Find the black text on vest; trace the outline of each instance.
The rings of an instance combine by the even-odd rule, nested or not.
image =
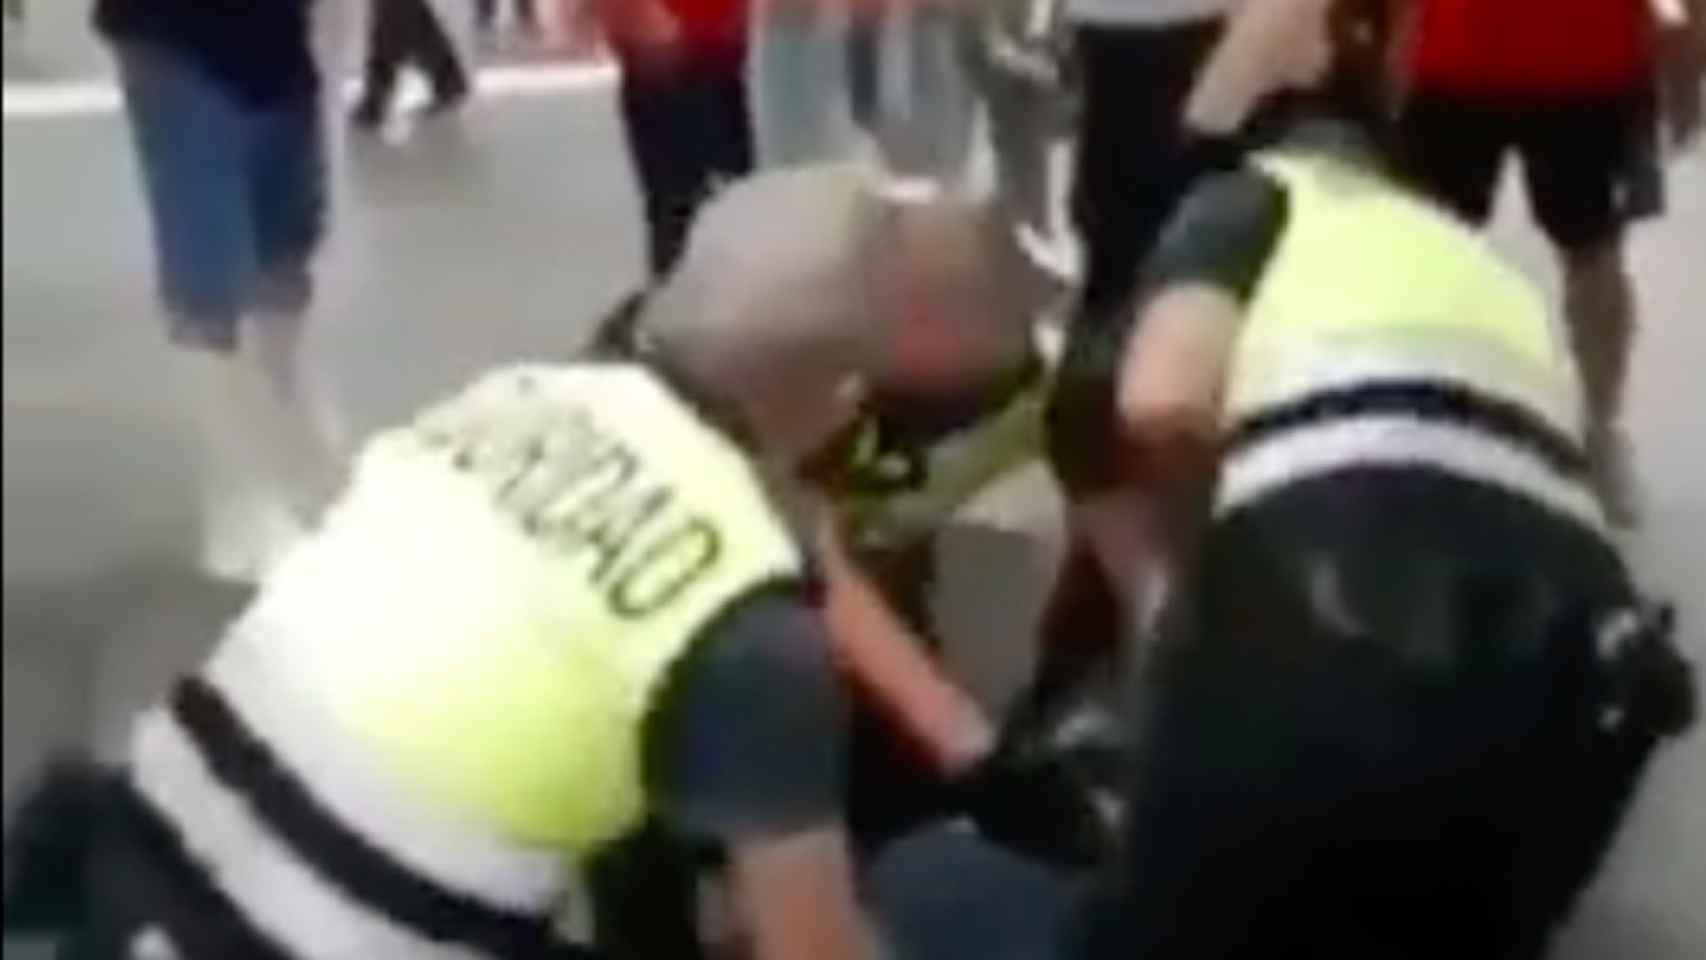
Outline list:
[[[430,436],[427,443],[448,450],[456,468],[478,478],[491,492],[498,507],[515,517],[530,537],[568,555],[586,555],[589,582],[601,594],[613,616],[628,620],[641,619],[668,606],[713,568],[723,552],[723,535],[708,517],[686,506],[668,479],[657,476],[630,446],[597,425],[586,409],[570,407],[532,431],[516,431],[500,439],[480,433]]]

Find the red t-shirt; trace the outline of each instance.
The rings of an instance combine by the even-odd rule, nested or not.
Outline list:
[[[664,0],[665,5],[677,18],[689,47],[698,55],[725,53],[743,49],[746,37],[748,0]]]
[[[1491,92],[1552,93],[1619,92],[1646,81],[1653,54],[1653,28],[1647,0],[1422,0],[1418,8],[1410,77],[1419,87]]]

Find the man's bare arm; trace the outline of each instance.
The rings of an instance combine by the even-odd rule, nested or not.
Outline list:
[[[858,684],[881,703],[930,753],[939,770],[950,776],[971,768],[993,749],[996,733],[979,705],[944,673],[866,575],[848,555],[833,522],[825,522],[820,533],[820,557],[825,584],[824,612],[837,653]]]
[[[1166,553],[1174,563],[1185,562],[1194,544],[1196,528],[1203,519],[1203,504],[1212,483],[1218,453],[1224,390],[1244,312],[1234,294],[1208,283],[1185,283],[1165,289],[1149,300],[1122,357],[1116,399],[1122,432],[1136,452],[1142,487],[1154,500],[1167,536]]]
[[[1122,357],[1116,400],[1123,430],[1146,449],[1164,455],[1170,445],[1185,443],[1212,446],[1218,435],[1223,391],[1244,312],[1235,296],[1213,285],[1192,283],[1170,287],[1149,300]]]

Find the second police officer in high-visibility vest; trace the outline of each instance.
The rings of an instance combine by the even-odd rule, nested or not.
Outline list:
[[[1471,956],[1537,958],[1601,860],[1655,744],[1686,725],[1693,705],[1688,670],[1668,638],[1669,619],[1639,597],[1608,534],[1605,513],[1586,472],[1582,391],[1565,336],[1534,288],[1469,229],[1383,175],[1366,127],[1377,109],[1381,3],[1316,3],[1337,54],[1324,102],[1336,119],[1296,125],[1286,141],[1192,191],[1147,268],[1122,354],[1106,380],[1125,459],[1079,471],[1078,496],[1096,496],[1125,483],[1166,503],[1172,598],[1143,667],[1146,684],[1121,874],[1102,908],[1089,911],[1088,954],[1095,957]]]

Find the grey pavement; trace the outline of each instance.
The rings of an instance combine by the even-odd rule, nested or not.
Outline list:
[[[110,748],[129,713],[210,643],[243,595],[197,577],[188,563],[192,511],[187,437],[177,425],[153,300],[145,220],[123,125],[115,115],[89,115],[4,122],[4,784],[8,805],[20,780],[51,745],[84,741]],[[332,238],[323,257],[312,352],[330,371],[358,428],[388,422],[496,360],[563,356],[585,336],[590,320],[640,276],[638,208],[608,91],[575,94],[480,101],[459,121],[423,127],[406,144],[354,144],[341,156]],[[1636,365],[1631,417],[1648,498],[1647,523],[1629,546],[1641,571],[1681,600],[1692,650],[1706,660],[1706,218],[1706,154],[1678,161],[1670,217],[1640,232],[1634,252],[1646,326]],[[1664,753],[1604,876],[1585,904],[1559,955],[1570,959],[1697,960],[1706,953],[1706,754],[1699,734]],[[1052,507],[1035,476],[992,497],[979,512],[988,522],[964,528],[951,540],[937,605],[951,642],[991,698],[1012,683],[1048,566],[1047,539],[1011,532],[1047,528]],[[1543,249],[1513,208],[1495,230],[1500,243],[1556,291]],[[53,77],[92,75],[99,57],[68,33],[39,58]],[[37,10],[58,10],[64,32],[73,27],[59,0],[32,0]],[[8,39],[7,85],[37,74],[16,66]]]

